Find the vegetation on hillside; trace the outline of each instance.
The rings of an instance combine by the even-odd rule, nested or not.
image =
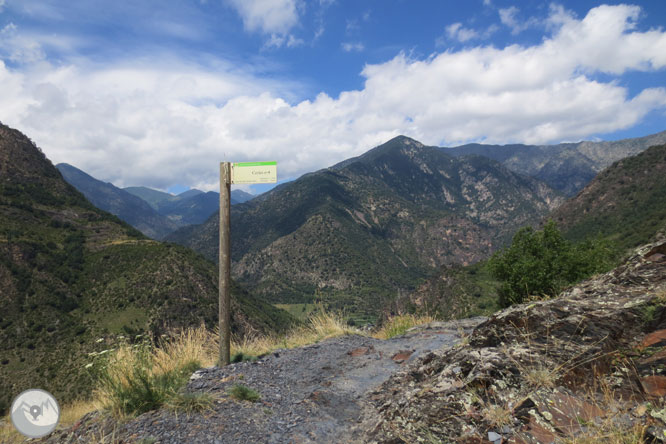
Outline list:
[[[90,394],[91,378],[84,368],[88,353],[97,352],[112,344],[117,338],[147,334],[158,335],[170,329],[206,323],[212,329],[217,319],[217,271],[214,265],[200,256],[180,246],[159,243],[146,238],[136,230],[116,217],[97,209],[61,177],[60,173],[32,142],[19,132],[0,125],[0,301],[3,311],[0,321],[0,412],[7,410],[12,398],[26,388],[40,387],[50,391],[63,403]],[[232,329],[237,333],[271,332],[288,328],[293,321],[291,316],[253,297],[235,284],[232,290]]]
[[[613,245],[616,258],[623,256],[628,250],[651,241],[658,232],[666,232],[666,145],[654,146],[635,156],[623,159],[615,163],[602,172],[573,199],[568,201],[550,215],[557,223],[565,237],[573,241],[578,241],[597,235],[609,240]]]
[[[557,295],[563,288],[595,273],[607,271],[613,266],[611,249],[608,243],[601,240],[587,240],[578,244],[574,244],[563,237],[553,221],[549,221],[541,230],[536,231],[530,227],[524,227],[516,233],[510,246],[502,251],[495,253],[489,261],[489,267],[494,277],[501,282],[498,292],[500,304],[504,307],[523,302],[531,296],[538,297],[551,297]]]
[[[361,156],[282,185],[248,203],[235,206],[231,213],[233,274],[254,292],[274,303],[306,303],[322,301],[334,308],[346,307],[350,312],[358,313],[357,323],[373,322],[382,308],[390,304],[398,294],[414,290],[442,264],[473,263],[487,257],[494,249],[508,242],[516,226],[538,222],[562,197],[540,182],[511,172],[492,160],[478,156],[457,159],[434,147],[428,147],[406,137],[398,137]],[[188,246],[212,259],[217,255],[218,217],[213,217],[204,224],[177,232],[169,239]]]

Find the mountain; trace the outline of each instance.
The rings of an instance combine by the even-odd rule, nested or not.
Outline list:
[[[634,156],[617,161],[603,171],[574,198],[567,201],[549,216],[556,222],[567,237],[573,240],[582,240],[589,237],[601,236],[609,239],[620,254],[631,248],[649,241],[660,231],[666,233],[666,145],[654,146]]]
[[[219,210],[219,193],[210,191],[212,192],[201,192],[184,197],[178,194],[177,199],[160,202],[158,205],[158,212],[179,227],[194,224],[201,224],[214,213]]]
[[[319,299],[351,311],[374,315],[399,292],[411,289],[438,266],[448,263],[471,263],[486,257],[509,239],[517,227],[537,222],[563,200],[559,195],[541,182],[512,172],[493,160],[478,156],[456,158],[435,147],[428,147],[402,135],[358,157],[279,186],[249,202],[232,207],[231,223],[233,275],[271,302],[301,302]],[[187,227],[172,234],[169,239],[190,247],[215,261],[218,247],[218,214],[199,226]]]
[[[167,218],[177,228],[192,224],[201,224],[219,209],[219,192],[205,192],[195,189],[191,189],[177,195],[167,193],[145,187],[127,187],[125,191],[143,200],[161,215]],[[231,205],[242,203],[254,198],[255,196],[241,190],[232,190],[231,195]]]
[[[177,199],[185,199],[191,197],[196,196],[203,193],[203,191],[196,189],[191,189],[186,191],[185,191],[177,195],[176,194]]]
[[[608,241],[608,245],[614,250],[618,259],[631,249],[654,240],[658,233],[666,233],[666,145],[652,146],[641,153],[616,162],[601,172],[575,197],[568,200],[543,219],[552,219],[556,221],[564,236],[576,242],[600,236]],[[473,315],[491,313],[499,309],[495,295],[497,283],[491,277],[485,261],[471,266],[445,265],[433,276],[409,295],[403,295],[396,301],[394,311],[407,312],[420,311],[437,312],[442,319],[453,319]]]
[[[620,159],[637,154],[651,146],[666,143],[666,130],[650,136],[606,142],[592,142],[564,143],[556,145],[507,145],[503,146],[497,145],[470,144],[452,148],[443,148],[447,153],[455,156],[480,155],[497,160],[512,171],[539,179],[568,196],[573,196],[602,170]]]
[[[0,302],[3,311],[0,321],[0,410],[4,411],[13,397],[26,388],[39,387],[48,390],[63,402],[88,394],[91,380],[84,367],[88,360],[88,353],[110,348],[123,339],[118,335],[161,334],[172,328],[205,324],[214,328],[217,318],[217,268],[211,263],[183,247],[152,241],[115,216],[98,209],[63,179],[60,173],[34,144],[20,132],[0,124]],[[232,329],[238,334],[261,331],[268,333],[286,328],[292,321],[288,314],[258,300],[236,285],[232,289]]]
[[[66,163],[61,163],[55,166],[60,172],[65,180],[82,193],[94,205],[100,209],[114,214],[140,231],[147,236],[159,240],[179,227],[167,218],[161,215],[143,200],[111,184],[100,181],[80,170]]]
[[[243,203],[248,201],[256,197],[256,196],[247,192],[245,192],[241,190],[232,190],[231,193],[231,204],[233,205],[239,203]]]
[[[135,187],[125,187],[123,190],[143,200],[151,206],[155,210],[159,210],[159,205],[165,202],[171,202],[179,199],[178,196],[168,193],[141,186]],[[191,193],[185,196],[196,195],[198,190],[189,190],[191,191],[195,191],[195,193]],[[182,194],[188,193],[187,191]]]

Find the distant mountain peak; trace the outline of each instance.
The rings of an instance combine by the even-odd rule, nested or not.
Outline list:
[[[413,146],[417,148],[421,148],[425,146],[424,144],[414,139],[404,135],[399,135],[390,140],[383,145],[389,145],[393,144],[397,142],[408,146]]]

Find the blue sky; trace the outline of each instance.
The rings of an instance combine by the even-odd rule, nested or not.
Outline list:
[[[216,189],[218,161],[278,160],[278,176],[284,181],[359,154],[401,133],[431,145],[452,146],[470,142],[546,144],[580,140],[612,140],[645,135],[666,130],[666,2],[654,0],[623,4],[586,1],[553,2],[486,0],[457,1],[381,0],[192,0],[188,1],[0,0],[0,121],[21,130],[34,140],[54,163],[67,162],[118,186],[143,185],[166,190],[189,188]]]

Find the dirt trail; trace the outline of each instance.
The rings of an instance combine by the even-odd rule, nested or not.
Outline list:
[[[98,439],[103,436],[113,437],[118,442],[183,443],[333,443],[362,441],[361,431],[357,429],[369,393],[393,374],[426,352],[453,346],[484,319],[475,318],[466,320],[432,324],[418,328],[400,337],[384,340],[355,335],[329,339],[320,343],[296,349],[279,350],[255,362],[233,364],[224,368],[214,367],[197,371],[190,380],[187,390],[193,392],[205,392],[212,395],[215,401],[212,409],[200,414],[185,415],[163,410],[146,413],[126,423],[110,425],[108,421],[91,420],[80,425],[76,430],[50,437],[49,442],[81,442],[81,437],[93,434]],[[259,402],[237,401],[229,398],[228,391],[234,384],[242,384],[255,390],[262,396]]]

